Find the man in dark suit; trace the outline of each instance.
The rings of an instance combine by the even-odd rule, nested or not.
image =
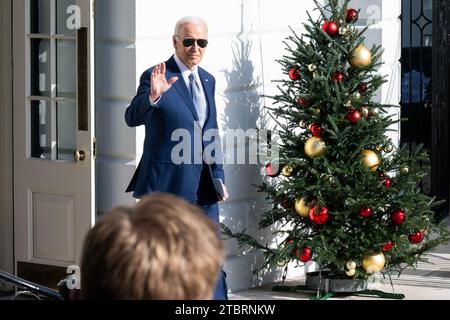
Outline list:
[[[204,138],[205,131],[218,129],[215,101],[215,80],[213,76],[198,66],[202,59],[208,43],[208,28],[206,23],[198,17],[189,16],[178,21],[172,38],[175,54],[167,61],[150,68],[142,74],[137,92],[125,114],[125,122],[132,127],[145,125],[145,138],[143,156],[128,187],[127,192],[134,191],[133,196],[139,198],[145,194],[153,192],[165,192],[174,194],[202,207],[203,211],[219,225],[218,201],[226,200],[228,196],[224,181],[224,173],[221,161],[217,163],[211,160],[219,159],[221,149],[217,148],[209,157],[202,153],[210,143],[221,146],[216,134],[214,141],[209,141]],[[214,299],[227,299],[227,289],[225,279],[225,273],[221,270],[214,295]],[[190,141],[183,141],[183,145],[190,146],[179,151],[178,133],[188,133],[181,136]],[[179,161],[180,156],[184,162]]]

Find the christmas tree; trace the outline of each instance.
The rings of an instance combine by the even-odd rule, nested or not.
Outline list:
[[[374,46],[370,49],[364,46],[366,28],[358,30],[354,25],[358,18],[359,10],[349,7],[349,1],[329,0],[325,6],[314,1],[320,13],[318,20],[309,19],[304,25],[306,32],[300,36],[293,31],[285,42],[287,54],[279,60],[286,78],[278,82],[279,94],[271,97],[274,102],[270,110],[280,135],[279,158],[266,165],[267,181],[258,187],[273,207],[262,216],[259,228],[264,229],[276,223],[281,226],[276,232],[280,241],[275,247],[259,242],[244,231],[233,234],[225,225],[222,230],[226,236],[237,239],[241,245],[248,244],[263,251],[265,256],[264,267],[282,266],[296,259],[300,265],[312,260],[333,279],[365,279],[377,272],[399,272],[424,260],[423,253],[450,239],[446,224],[435,222],[432,207],[439,203],[419,190],[418,183],[427,173],[418,163],[427,159],[427,154],[420,146],[411,152],[404,148],[397,148],[386,133],[399,121],[389,114],[389,108],[399,108],[373,101],[376,91],[387,80],[377,73],[382,53],[381,46]]]

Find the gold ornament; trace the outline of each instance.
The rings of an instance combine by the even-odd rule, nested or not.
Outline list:
[[[382,152],[383,150],[384,149],[380,146],[377,146],[376,149],[378,152]]]
[[[296,213],[302,217],[306,218],[309,216],[309,212],[314,203],[310,202],[306,202],[304,198],[297,198],[295,202],[295,209]]]
[[[319,77],[319,76],[317,72],[313,72],[313,77],[314,79]]]
[[[356,269],[349,269],[351,270],[346,270],[346,275],[350,277],[355,275],[356,271]]]
[[[376,108],[370,108],[369,111],[369,115],[372,116],[377,116],[379,113],[379,109],[375,107]]]
[[[351,100],[348,100],[344,102],[344,106],[348,108],[352,106],[352,104]]]
[[[346,265],[347,270],[352,270],[356,269],[356,264],[355,262],[350,260],[350,261],[347,262]]]
[[[308,66],[308,70],[311,72],[313,72],[317,70],[317,66],[314,64],[309,64]]]
[[[384,268],[385,264],[385,257],[383,253],[381,252],[374,252],[372,253],[364,256],[363,259],[362,268],[368,273],[373,273],[381,271]]]
[[[390,144],[388,145],[384,148],[385,153],[386,152],[387,153],[391,153],[393,150],[393,146]]]
[[[304,121],[303,120],[299,122],[299,127],[302,129],[306,129],[308,128],[308,124]]]
[[[320,116],[321,109],[320,111],[320,107],[317,107],[313,108],[313,110],[314,114],[318,116],[319,114]]]
[[[380,160],[378,156],[374,151],[368,150],[363,150],[360,155],[360,157],[364,166],[372,171],[376,171],[378,167],[380,164]]]
[[[355,100],[359,100],[361,97],[360,93],[356,92],[353,96],[354,101]]]
[[[403,175],[408,174],[409,172],[409,168],[406,166],[402,166],[400,169],[400,173]]]
[[[370,50],[365,47],[361,44],[353,51],[353,52],[349,60],[349,63],[352,67],[357,68],[364,68],[369,66],[372,62],[372,54]]]
[[[282,169],[282,173],[285,177],[289,177],[291,176],[293,171],[293,167],[290,165],[285,165]]]
[[[322,139],[318,137],[313,136],[307,140],[304,146],[304,148],[305,154],[311,158],[313,158],[322,156],[325,152],[326,148],[326,146]]]

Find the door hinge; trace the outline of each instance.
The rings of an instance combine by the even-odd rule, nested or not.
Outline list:
[[[97,156],[96,141],[96,137],[94,137],[93,140],[93,158],[95,161]]]

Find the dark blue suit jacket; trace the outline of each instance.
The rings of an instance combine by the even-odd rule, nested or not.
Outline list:
[[[207,117],[202,130],[197,124],[198,116],[188,89],[173,56],[166,63],[166,78],[169,79],[175,76],[179,78],[168,91],[163,94],[156,107],[152,107],[149,100],[150,90],[150,80],[153,67],[147,70],[142,74],[137,92],[125,114],[125,120],[128,126],[133,127],[145,125],[145,138],[143,155],[126,192],[134,191],[133,197],[138,198],[145,194],[153,192],[168,192],[182,197],[188,201],[194,203],[198,200],[199,192],[205,194],[214,194],[214,203],[218,200],[213,184],[212,177],[220,179],[225,183],[222,164],[214,164],[194,163],[195,157],[199,158],[204,148],[215,140],[203,141],[203,132],[209,129],[218,129],[216,109],[214,96],[215,88],[215,78],[199,66],[198,72],[207,101]],[[184,150],[190,153],[190,163],[174,164],[171,158],[172,150],[180,141],[171,141],[172,133],[179,128],[189,132],[191,150]],[[199,151],[194,149],[194,142],[198,145],[200,140]],[[199,154],[195,155],[195,151]]]

